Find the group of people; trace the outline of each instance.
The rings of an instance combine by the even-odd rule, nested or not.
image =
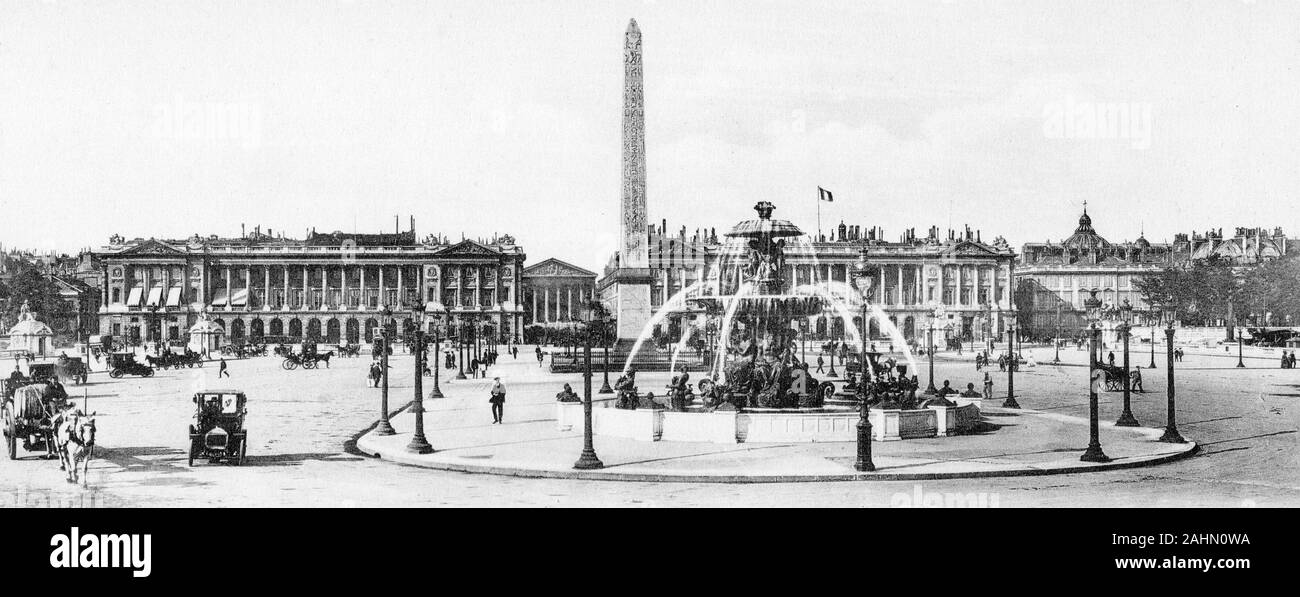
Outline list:
[[[982,392],[976,389],[974,383],[968,383],[965,390],[960,392],[956,389],[951,387],[949,379],[942,382],[942,387],[938,389],[937,394],[940,398],[945,398],[950,395],[958,395],[965,398],[981,398],[990,401],[993,397],[993,381],[988,372],[984,372]]]
[[[997,358],[996,362],[1000,371],[1005,372],[1010,368],[1014,371],[1019,371],[1019,364],[1021,359],[1019,353],[1013,353],[1009,356],[1004,353],[1000,353]],[[991,361],[987,350],[976,353],[975,362],[977,372],[990,365]]]
[[[1286,369],[1291,369],[1296,367],[1296,357],[1294,349],[1288,356],[1287,351],[1282,351],[1281,364],[1281,368]]]

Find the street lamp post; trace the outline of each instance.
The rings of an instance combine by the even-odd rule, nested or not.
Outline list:
[[[1053,341],[1055,348],[1055,355],[1053,360],[1053,364],[1060,364],[1059,355],[1060,350],[1061,310],[1061,304],[1059,301],[1056,306],[1056,332]]]
[[[1238,368],[1243,368],[1245,367],[1243,359],[1243,348],[1242,329],[1240,326],[1236,326],[1236,333],[1239,352],[1239,360],[1236,366]]]
[[[414,330],[414,397],[412,407],[412,412],[415,417],[415,429],[411,440],[406,447],[407,452],[419,454],[428,454],[435,451],[425,437],[424,428],[424,413],[422,387],[422,379],[424,352],[424,334],[426,307],[422,304],[418,304],[412,308],[413,319],[419,327]]]
[[[1111,460],[1102,450],[1099,439],[1098,402],[1097,384],[1099,372],[1098,368],[1097,348],[1100,338],[1101,330],[1097,323],[1100,317],[1101,302],[1093,291],[1091,298],[1084,301],[1090,321],[1089,394],[1089,431],[1090,435],[1089,444],[1085,452],[1081,457],[1081,461],[1088,462],[1107,462]]]
[[[1115,426],[1134,427],[1141,426],[1132,413],[1130,406],[1131,381],[1129,377],[1130,368],[1129,355],[1129,340],[1131,328],[1132,306],[1127,300],[1120,308],[1121,315],[1123,319],[1120,325],[1119,330],[1122,339],[1124,375],[1123,400],[1123,411]]]
[[[600,336],[603,350],[603,381],[602,386],[599,391],[600,394],[611,394],[615,392],[610,385],[609,380],[609,347],[608,334],[609,322],[608,317],[602,317],[600,322],[601,328],[601,332]]]
[[[1181,436],[1176,426],[1175,416],[1174,355],[1173,341],[1175,332],[1174,323],[1174,309],[1172,305],[1167,309],[1170,315],[1168,325],[1165,331],[1167,343],[1167,422],[1165,430],[1159,441],[1169,443],[1186,443],[1185,439]]]
[[[447,310],[445,306],[439,302],[435,302],[432,314],[435,323],[434,330],[435,358],[435,367],[433,367],[434,379],[434,386],[429,396],[430,399],[445,398],[440,388],[440,369],[442,368],[440,343],[442,331],[442,320],[447,315]]]
[[[457,355],[458,373],[455,380],[463,380],[467,379],[464,373],[465,353],[466,342],[465,337],[465,324],[463,319],[457,323]]]
[[[834,318],[833,318],[827,322],[830,326],[830,332],[831,344],[832,348],[830,352],[830,368],[827,373],[829,377],[834,378],[838,376],[835,366],[836,344],[834,340],[833,327]]]
[[[574,464],[575,469],[583,470],[600,469],[604,466],[598,457],[594,449],[592,418],[592,385],[591,348],[590,333],[584,333],[584,387],[583,391],[584,413],[584,445],[580,457]],[[589,323],[592,319],[592,306],[588,303],[583,303],[578,307],[583,320]]]
[[[855,471],[868,472],[876,470],[871,455],[872,427],[869,416],[868,389],[872,387],[867,369],[867,336],[866,332],[868,308],[868,299],[877,271],[869,264],[867,248],[864,246],[861,250],[858,260],[853,267],[853,278],[862,300],[862,318],[864,329],[862,336],[862,345],[858,391],[861,396],[859,407],[859,420],[857,424],[857,455],[854,465]]]
[[[934,344],[933,339],[936,323],[934,314],[931,314],[930,324],[927,330],[927,350],[929,373],[928,387],[923,393],[927,395],[935,395],[938,391],[934,383]]]
[[[1021,408],[1015,398],[1014,391],[1014,372],[1018,365],[1018,356],[1012,350],[1014,345],[1013,339],[1016,332],[1017,322],[1013,318],[1008,324],[1008,355],[1007,372],[1008,376],[1007,391],[1007,397],[1002,406],[1004,408],[1010,408],[1017,409]]]
[[[1150,325],[1150,363],[1149,368],[1153,369],[1157,367],[1156,366],[1154,355],[1154,331],[1156,326],[1153,321]]]
[[[392,313],[388,305],[384,305],[381,311],[381,337],[383,345],[380,350],[381,358],[381,421],[376,425],[375,434],[383,436],[392,435],[396,433],[391,424],[389,417],[388,392],[389,388],[388,363],[389,336],[388,321]]]

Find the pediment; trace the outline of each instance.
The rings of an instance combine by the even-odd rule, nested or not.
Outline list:
[[[945,254],[958,255],[996,255],[996,252],[985,246],[979,243],[964,241],[955,245],[946,251]]]
[[[121,251],[118,255],[167,255],[182,256],[187,254],[183,251],[175,248],[171,246],[156,240],[150,239],[128,249]]]
[[[524,269],[523,273],[525,277],[577,277],[592,278],[597,277],[595,273],[555,258],[551,258],[537,264],[528,267]]]
[[[471,240],[466,240],[454,245],[449,246],[438,252],[439,257],[475,256],[482,257],[488,256],[495,257],[500,257],[501,252]]]

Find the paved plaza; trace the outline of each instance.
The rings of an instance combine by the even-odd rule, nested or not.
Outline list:
[[[1219,349],[1191,349],[1178,370],[1179,429],[1200,448],[1188,457],[1152,466],[1082,473],[984,478],[777,483],[723,483],[532,478],[428,469],[364,455],[354,444],[378,419],[380,391],[365,384],[369,357],[333,361],[331,369],[284,371],[275,356],[231,361],[232,378],[217,380],[214,363],[201,369],[159,372],[153,379],[112,379],[97,373],[84,388],[100,418],[99,446],[86,489],[66,484],[55,463],[32,456],[16,461],[0,460],[0,505],[314,506],[728,506],[888,506],[918,492],[995,494],[999,506],[1283,506],[1300,504],[1300,464],[1296,457],[1300,371],[1277,369],[1271,354],[1248,349],[1247,369],[1236,369],[1235,346],[1230,357]],[[1032,463],[1075,460],[1087,445],[1085,353],[1070,348],[1061,351],[1062,366],[1041,364],[1052,359],[1052,349],[1026,349],[1040,364],[1017,373],[1016,388],[1023,412],[986,409],[992,430],[969,436],[874,443],[880,473],[921,461],[952,468],[995,457]],[[580,389],[580,375],[551,375],[538,366],[525,346],[517,362],[506,356],[494,371],[510,388],[504,425],[491,425],[487,380],[442,381],[447,398],[427,402],[427,434],[439,457],[454,455],[483,469],[505,462],[573,462],[581,451],[581,433],[554,431],[553,395],[566,381]],[[713,454],[695,454],[702,446],[620,441],[597,436],[596,448],[609,467],[651,475],[669,470],[770,474],[797,469],[831,478],[852,465],[853,443],[790,446],[710,445]],[[243,467],[186,463],[186,426],[192,413],[191,393],[202,388],[236,388],[249,393],[250,458]],[[1155,428],[1163,425],[1165,404],[1163,359],[1158,369],[1144,371],[1147,394],[1134,394],[1133,411],[1142,424]],[[936,361],[936,377],[959,386],[979,380],[970,355],[941,354]],[[412,397],[411,356],[393,357],[391,410],[400,410]],[[1103,425],[1103,448],[1121,462],[1143,438]],[[1111,423],[1120,415],[1120,393],[1101,396],[1101,421]],[[409,414],[393,417],[399,433],[410,432]],[[1005,393],[1005,376],[994,369],[997,394]],[[1136,364],[1150,360],[1137,350]]]

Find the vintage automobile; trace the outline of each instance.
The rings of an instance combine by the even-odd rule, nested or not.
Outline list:
[[[147,365],[139,363],[135,359],[135,353],[131,352],[119,352],[109,354],[109,375],[113,378],[120,378],[125,375],[137,375],[145,377],[151,377],[154,373],[154,369]]]
[[[88,368],[83,360],[79,357],[71,357],[61,356],[55,364],[55,373],[61,381],[66,382],[70,381],[74,384],[82,384],[86,383],[88,376]]]
[[[193,401],[197,410],[189,427],[190,446],[188,460],[191,467],[197,459],[207,459],[209,463],[226,462],[238,466],[244,462],[247,445],[247,431],[244,425],[246,413],[246,395],[240,390],[208,390],[194,394]]]

